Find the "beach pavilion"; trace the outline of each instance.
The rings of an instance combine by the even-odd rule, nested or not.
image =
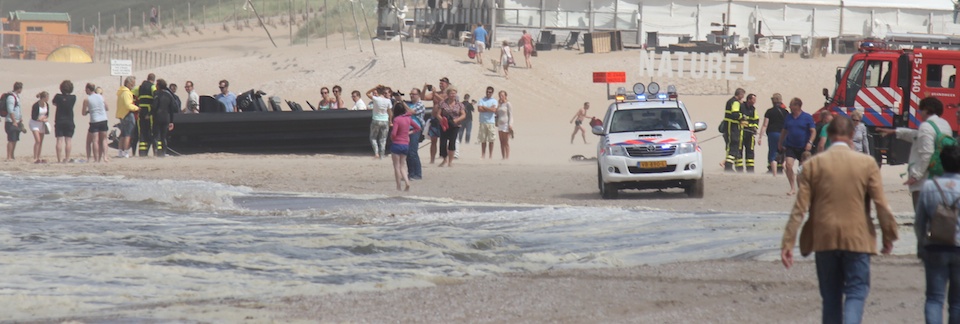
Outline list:
[[[573,0],[482,0],[412,1],[396,1],[398,7],[408,6],[407,25],[417,25],[426,29],[441,21],[451,30],[440,35],[455,41],[471,23],[481,21],[487,24],[497,20],[491,31],[495,42],[505,39],[513,41],[519,38],[520,30],[525,29],[537,36],[542,31],[549,31],[555,43],[563,43],[571,31],[586,32],[620,30],[624,44],[668,44],[685,40],[698,41],[719,40],[748,46],[758,42],[757,34],[782,39],[786,45],[798,39],[827,38],[834,47],[841,41],[883,36],[888,33],[959,34],[960,28],[957,19],[958,6],[951,0],[916,0],[907,2],[896,0]],[[383,12],[389,12],[392,5],[387,4]]]

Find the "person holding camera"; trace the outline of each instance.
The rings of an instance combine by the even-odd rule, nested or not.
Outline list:
[[[6,161],[12,161],[15,159],[14,154],[15,148],[20,136],[20,132],[26,132],[22,122],[22,115],[20,101],[20,96],[23,86],[22,82],[14,82],[13,91],[3,95],[5,99],[3,103],[6,111],[5,126],[5,130],[7,134],[8,141],[7,146],[7,156]]]
[[[442,131],[439,121],[439,110],[437,109],[446,98],[446,89],[451,86],[450,80],[446,77],[442,77],[439,81],[439,90],[435,90],[432,85],[426,84],[424,85],[423,94],[424,92],[423,100],[429,100],[433,101],[433,108],[428,130],[428,135],[430,136],[431,142],[430,153],[431,151],[430,163],[434,164],[437,153],[437,142],[441,135]]]

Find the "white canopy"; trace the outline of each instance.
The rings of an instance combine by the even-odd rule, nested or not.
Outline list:
[[[503,12],[513,23],[528,27],[541,27],[541,12],[543,12],[543,28],[582,28],[636,30],[645,38],[648,31],[662,34],[688,35],[695,40],[705,40],[710,33],[722,28],[712,24],[722,23],[723,17],[729,14],[727,24],[737,25],[730,28],[730,33],[749,38],[759,32],[767,36],[836,37],[843,35],[866,36],[881,36],[888,32],[900,32],[950,34],[960,32],[960,26],[954,20],[954,3],[950,0],[777,0],[593,0],[593,22],[589,0],[543,0],[543,9],[540,0],[504,0]]]

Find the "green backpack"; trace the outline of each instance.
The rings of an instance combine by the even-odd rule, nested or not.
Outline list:
[[[940,157],[942,150],[945,146],[951,146],[959,144],[957,140],[949,134],[945,134],[941,133],[937,125],[932,121],[926,121],[933,127],[936,132],[934,140],[934,151],[931,157],[928,169],[928,177],[931,178],[935,176],[939,176],[944,174],[943,166]]]

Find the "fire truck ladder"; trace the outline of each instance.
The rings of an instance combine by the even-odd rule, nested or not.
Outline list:
[[[888,45],[896,45],[904,47],[923,48],[960,49],[960,38],[944,35],[917,34],[911,33],[888,33],[884,39],[884,42]]]

